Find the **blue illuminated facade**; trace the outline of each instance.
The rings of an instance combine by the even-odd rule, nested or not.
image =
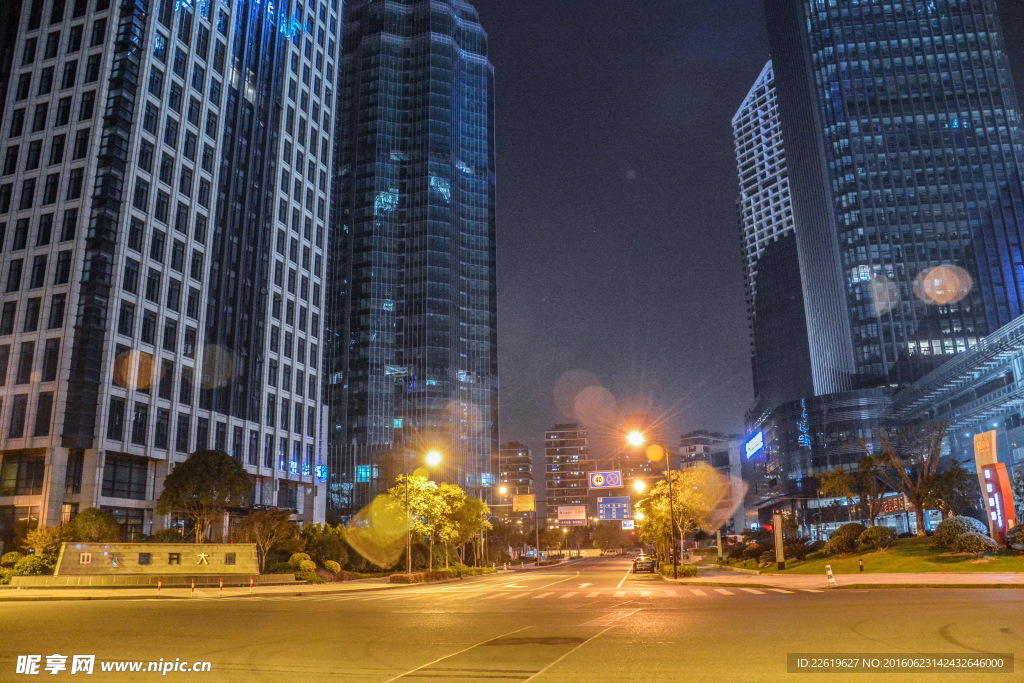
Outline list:
[[[1024,312],[1024,133],[1017,91],[1021,74],[1021,3],[1008,0],[934,0],[926,2],[807,0],[767,0],[766,11],[790,179],[815,390],[818,395],[866,387],[905,386]]]
[[[354,0],[346,3],[335,181],[338,195],[332,218],[330,270],[334,282],[329,297],[330,506],[338,516],[347,516],[387,488],[430,447],[444,452],[444,462],[434,475],[476,492],[492,484],[491,463],[498,445],[495,292],[493,73],[487,57],[487,40],[474,8],[466,1],[391,0],[387,2]]]

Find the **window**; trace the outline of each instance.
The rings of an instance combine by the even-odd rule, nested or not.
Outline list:
[[[11,122],[9,132],[9,137],[15,137],[19,136],[23,133],[24,129],[25,109],[17,109],[11,113]]]
[[[175,371],[175,367],[173,361],[163,359],[161,365],[161,371],[158,382],[158,397],[164,399],[171,400],[173,393],[173,386]]]
[[[32,271],[30,278],[29,288],[31,289],[43,287],[45,284],[45,279],[47,267],[47,254],[42,254],[34,257]]]
[[[66,211],[63,215],[61,242],[73,240],[75,236],[78,219],[78,208],[73,208]]]
[[[25,41],[22,58],[22,66],[34,63],[36,57],[36,53],[38,41],[37,38],[30,38]],[[29,29],[33,28],[30,23]]]
[[[82,129],[76,132],[73,149],[73,153],[72,158],[75,160],[85,158],[88,152],[89,136],[89,129]]]
[[[62,78],[61,88],[65,89],[74,87],[77,78],[78,66],[78,60],[73,60],[65,63]]]
[[[23,438],[27,416],[27,400],[28,396],[25,394],[14,395],[12,402],[10,420],[8,428],[8,438]],[[4,465],[6,465],[6,456],[4,459]]]
[[[194,369],[188,366],[183,366],[181,372],[181,378],[179,388],[179,402],[187,405],[192,402],[194,377]]]
[[[148,469],[148,461],[144,458],[108,452],[105,459],[103,476],[102,495],[109,497],[145,500],[146,496],[146,481]]]
[[[72,168],[69,174],[69,180],[66,195],[66,200],[73,200],[81,197],[84,178],[84,168]]]
[[[5,344],[0,346],[0,387],[5,387],[10,355],[10,344]]]
[[[142,222],[136,218],[132,218],[129,228],[128,239],[128,248],[140,253],[142,252],[143,236]]]
[[[124,289],[131,293],[138,293],[139,263],[132,259],[126,259],[124,271],[123,284]]]
[[[84,30],[84,26],[80,25],[76,25],[71,28],[69,32],[69,38],[68,42],[67,53],[72,53],[77,52],[81,49]],[[83,13],[84,11],[84,3],[80,1],[76,3],[76,9],[78,5],[83,5]]]
[[[57,294],[52,297],[49,312],[48,329],[55,329],[63,326],[64,322],[66,301],[66,294]]]
[[[140,145],[138,160],[140,167],[151,173],[153,169],[154,153],[154,147],[150,142],[143,141]]]
[[[33,433],[33,437],[44,437],[50,434],[54,392],[42,392],[38,395],[35,422]]]
[[[99,19],[93,23],[90,47],[91,46],[95,47],[99,45],[104,41],[107,23],[107,19]]]
[[[60,32],[53,32],[48,34],[44,50],[44,59],[51,59],[57,56],[60,40]]]
[[[41,299],[37,297],[26,300],[25,317],[23,323],[23,332],[35,332],[38,328],[41,305]]]
[[[8,335],[13,334],[15,317],[17,308],[17,302],[11,301],[3,303],[2,313],[0,313],[0,335]]]
[[[28,384],[32,378],[32,366],[34,358],[35,341],[29,341],[21,343],[16,369],[15,384]]]
[[[40,219],[37,229],[37,233],[36,246],[44,246],[49,244],[51,240],[54,214],[50,213],[51,214],[43,214]]]
[[[16,88],[14,101],[19,102],[28,98],[31,87],[31,73],[25,73],[20,75]]]
[[[132,336],[134,331],[135,309],[133,305],[126,302],[122,302],[119,315],[118,328],[118,333],[125,336]]]
[[[150,258],[162,264],[164,260],[164,253],[166,238],[165,232],[155,229],[150,244]]]
[[[42,141],[40,140],[30,142],[27,153],[25,167],[27,171],[39,168],[42,150]]]
[[[59,362],[59,357],[61,340],[58,338],[46,339],[44,350],[43,363],[41,373],[41,382],[56,381]]]
[[[98,81],[102,56],[101,54],[94,54],[89,57],[87,61],[84,82],[85,84],[92,83]]]
[[[3,167],[3,175],[9,175],[15,173],[17,169],[17,163],[20,149],[19,146],[15,145],[7,148],[5,155]]]
[[[66,139],[66,135],[57,135],[52,139],[49,160],[49,165],[55,165],[63,162]]]
[[[167,308],[176,312],[180,311],[181,297],[181,283],[173,278],[169,280],[167,292]]]
[[[188,453],[190,446],[190,415],[183,413],[179,413],[177,417],[177,421],[175,439],[175,450],[182,453]]]
[[[96,95],[95,91],[88,91],[82,94],[79,110],[79,120],[82,121],[92,118],[94,112]]]
[[[38,456],[9,454],[4,456],[0,469],[0,496],[41,495],[45,472],[45,458]]]
[[[19,210],[29,209],[33,207],[36,187],[36,178],[28,178],[23,182],[19,204]]]
[[[173,352],[177,351],[177,344],[178,328],[176,320],[169,319],[165,319],[162,344],[164,349]]]
[[[63,97],[58,101],[55,125],[59,127],[69,124],[70,119],[72,97]]]
[[[143,343],[150,344],[155,344],[155,340],[157,320],[155,312],[144,310],[142,318],[142,325],[140,339]]]
[[[19,290],[21,286],[22,272],[23,263],[22,259],[15,259],[10,262],[5,292],[15,292]]]
[[[149,183],[140,178],[136,180],[133,195],[133,207],[145,212],[148,208],[149,194]]]
[[[81,492],[81,487],[84,469],[84,453],[77,449],[72,449],[69,453],[67,459],[67,466],[65,476],[65,494],[77,494]]]
[[[155,303],[159,303],[160,300],[161,278],[160,272],[151,268],[148,271],[146,285],[146,291],[145,295],[146,299]]]
[[[148,423],[149,406],[142,403],[136,402],[134,406],[131,430],[131,442],[138,445],[146,445],[146,435]]]
[[[55,272],[54,284],[66,284],[70,277],[71,261],[72,251],[61,251],[58,254]]]
[[[120,441],[124,439],[124,433],[125,413],[126,403],[125,399],[118,397],[111,397],[109,404],[110,408],[108,418],[107,431],[106,435],[108,439]]]
[[[156,417],[154,427],[154,447],[162,449],[167,449],[169,441],[169,426],[170,414],[168,410],[159,408],[156,412]]]

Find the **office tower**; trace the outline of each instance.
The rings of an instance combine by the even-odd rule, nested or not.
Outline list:
[[[558,526],[557,514],[559,506],[588,506],[588,472],[591,468],[588,436],[585,428],[577,423],[560,423],[545,432],[546,519],[549,526]]]
[[[773,69],[770,60],[761,72],[732,119],[740,194],[739,201],[747,310],[752,352],[751,359],[755,397],[762,406],[769,407],[812,393],[810,359],[787,163],[778,111]]]
[[[532,520],[535,514],[531,511],[515,512],[512,506],[514,496],[535,495],[532,453],[529,447],[518,442],[510,442],[500,447],[495,473],[498,487],[504,486],[508,491],[503,495],[497,495],[493,497],[495,515],[501,520]]]
[[[0,48],[4,93],[0,190],[0,272],[4,273],[0,330],[0,384],[4,384],[0,426],[0,526],[9,543],[16,521],[54,524],[89,506],[109,509],[132,539],[174,522],[152,514],[166,474],[192,451],[213,447],[231,453],[254,477],[253,502],[298,510],[300,520],[322,519],[324,501],[319,359],[332,134],[333,82],[339,56],[337,3],[316,0],[269,3],[195,1],[25,0],[4,5],[16,39]]]
[[[431,475],[480,495],[494,483],[490,465],[498,445],[497,412],[494,204],[493,75],[487,56],[487,40],[474,8],[463,0],[401,0],[385,2],[354,0],[346,3],[337,148],[337,198],[332,219],[329,307],[330,501],[332,513],[347,517],[392,485],[396,476],[417,465],[428,448],[440,450],[444,461]]]
[[[856,3],[801,0],[768,0],[765,4],[800,262],[815,393],[819,395],[867,387],[906,385],[1022,313],[1024,205],[1021,168],[1024,144],[1017,87],[1022,86],[1022,3],[1005,0],[948,0]]]

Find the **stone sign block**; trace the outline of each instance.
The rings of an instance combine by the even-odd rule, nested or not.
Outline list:
[[[220,543],[189,544],[185,543],[63,543],[54,576],[107,575],[214,575],[259,574],[257,556],[255,544],[241,543],[224,544]]]

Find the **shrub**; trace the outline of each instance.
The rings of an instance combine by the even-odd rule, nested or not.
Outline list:
[[[297,570],[301,569],[301,563],[304,561],[311,561],[311,556],[305,553],[298,552],[291,555],[287,563],[292,567]]]
[[[759,564],[775,562],[776,558],[775,551],[773,550],[766,550],[759,556],[758,560]]]
[[[302,525],[300,533],[301,537],[305,542],[304,552],[310,555],[310,559],[321,565],[330,560],[343,565],[348,562],[348,552],[342,527],[333,527],[328,524],[307,523]]]
[[[28,533],[23,544],[23,548],[33,550],[36,555],[46,558],[50,563],[55,563],[63,542],[71,542],[75,539],[70,525],[62,524],[55,526],[40,526]]]
[[[318,574],[314,569],[310,571],[300,571],[295,574],[296,578],[309,583],[320,584],[325,583],[325,579]]]
[[[121,540],[122,532],[121,527],[110,512],[96,508],[87,508],[76,515],[70,523],[76,540],[83,542],[112,542]]]
[[[46,575],[52,573],[52,565],[41,556],[32,554],[24,557],[17,562],[13,568],[14,575],[19,576],[27,576]]]
[[[818,552],[822,550],[826,544],[826,541],[820,539],[814,541],[810,543],[809,548],[810,546],[810,552]]]
[[[328,560],[324,562],[324,568],[332,573],[337,574],[341,572],[341,565],[337,562],[332,560]]]
[[[867,528],[863,524],[857,523],[847,523],[839,527],[833,534],[822,550],[825,554],[832,555],[850,553],[854,552],[857,540],[860,536]]]
[[[14,567],[17,562],[24,556],[16,551],[11,551],[4,554],[0,559],[0,568],[5,568],[9,569]]]
[[[986,535],[978,533],[973,531],[969,531],[958,536],[954,540],[951,549],[956,552],[973,554],[979,556],[991,552],[995,552],[998,548],[997,543],[991,538]]]
[[[9,584],[14,573],[13,569],[7,568],[0,568],[0,585],[5,585]]]
[[[316,571],[316,563],[309,559],[307,559],[299,562],[298,568],[300,573],[307,573]]]
[[[738,544],[731,547],[728,554],[728,558],[738,560],[743,559],[743,555],[745,546]]]
[[[988,529],[980,522],[972,517],[960,516],[953,516],[940,523],[934,532],[934,539],[939,546],[948,549],[953,549],[957,538],[966,533],[973,532],[982,535],[987,535]]]
[[[902,532],[897,535],[897,538],[901,539],[906,538],[912,538],[916,537],[916,534],[912,532]]]
[[[295,569],[292,565],[287,562],[283,562],[265,567],[264,572],[266,574],[289,574],[294,573]]]
[[[746,559],[757,559],[764,551],[764,547],[756,543],[748,544],[743,551],[743,557]]]
[[[809,553],[813,551],[812,543],[809,537],[799,537],[788,541],[784,545],[784,553],[787,558],[794,558],[803,562]]]
[[[181,543],[189,541],[179,528],[165,528],[155,532],[148,538],[149,542],[158,543]]]
[[[888,526],[874,526],[864,531],[858,538],[856,542],[856,549],[861,552],[884,549],[891,547],[895,544],[896,536],[896,532]]]
[[[688,578],[696,577],[698,570],[696,565],[685,564],[687,565],[678,565],[677,573],[679,577]],[[664,576],[669,577],[672,575],[672,563],[663,563],[659,568],[659,572]]]
[[[1012,527],[1006,534],[1006,542],[1009,547],[1016,550],[1024,550],[1024,524],[1023,524]],[[0,566],[2,566],[2,562],[0,562]]]

